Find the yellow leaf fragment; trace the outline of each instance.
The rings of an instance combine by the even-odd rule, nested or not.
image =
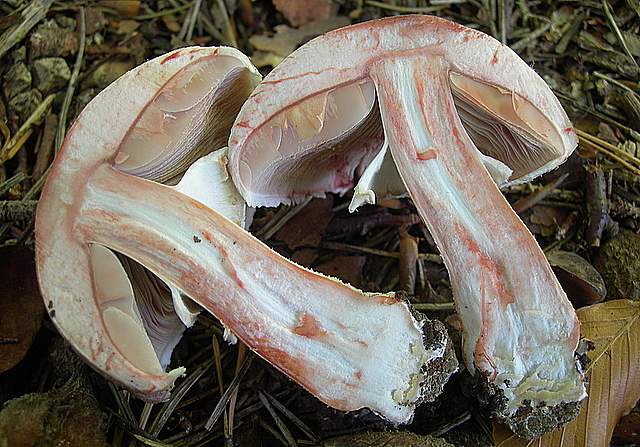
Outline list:
[[[501,424],[494,423],[493,432],[494,444],[499,447],[604,447],[609,445],[613,431],[619,419],[631,410],[640,397],[640,303],[629,300],[614,300],[579,309],[577,314],[581,322],[581,336],[595,343],[595,350],[589,353],[590,363],[586,370],[589,381],[587,399],[584,403],[578,418],[562,428],[535,440],[527,440],[517,437]]]

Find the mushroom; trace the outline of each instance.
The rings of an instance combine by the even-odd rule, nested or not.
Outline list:
[[[487,387],[495,414],[519,434],[532,438],[575,417],[586,395],[581,368],[575,356],[580,334],[577,316],[533,237],[495,186],[524,182],[562,163],[576,146],[576,136],[565,112],[544,81],[510,49],[485,34],[439,18],[427,16],[403,16],[372,21],[333,31],[315,39],[296,50],[262,81],[242,108],[230,135],[229,153],[231,177],[250,206],[270,206],[301,201],[304,197],[347,192],[353,185],[355,173],[362,173],[360,194],[380,183],[390,185],[392,179],[377,179],[377,171],[394,172],[384,167],[388,149],[403,183],[441,251],[464,328],[464,359],[468,369]]]
[[[107,147],[113,151],[109,163],[121,171],[152,180],[176,185],[172,188],[216,210],[238,225],[244,224],[246,206],[229,179],[226,168],[226,148],[210,152],[226,143],[232,122],[244,100],[261,78],[243,54],[234,49],[193,47],[179,50],[157,58],[130,72],[100,94],[73,125],[48,180],[39,204],[36,227],[38,268],[41,287],[52,318],[62,333],[84,357],[103,357],[111,352],[103,345],[112,343],[146,372],[156,374],[157,398],[164,397],[173,380],[182,372],[180,368],[162,375],[185,328],[194,323],[199,307],[184,296],[176,285],[165,282],[133,259],[113,252],[107,246],[88,242],[81,253],[73,255],[89,265],[82,268],[80,263],[74,269],[81,269],[77,281],[90,280],[83,286],[92,289],[97,303],[68,301],[74,297],[71,285],[58,285],[64,292],[55,291],[56,283],[73,278],[70,271],[56,273],[52,271],[59,257],[75,250],[73,234],[59,239],[59,228],[73,230],[73,220],[80,210],[84,195],[83,188],[68,183],[85,162],[91,170],[91,158],[103,156]],[[97,369],[123,383],[131,382],[134,389],[145,381],[127,376],[132,372],[119,369],[117,359],[113,357],[94,364]],[[100,325],[86,323],[96,316],[95,304],[99,309]],[[60,268],[70,264],[66,259]],[[103,126],[105,121],[116,125]]]
[[[39,282],[53,322],[84,359],[104,375],[147,400],[163,400],[185,368],[177,367],[165,373],[153,344],[153,334],[141,321],[143,317],[119,257],[126,256],[214,315],[244,343],[327,404],[344,411],[368,407],[396,423],[409,421],[418,402],[436,397],[457,366],[444,326],[413,313],[406,302],[392,294],[370,294],[298,266],[277,254],[230,219],[237,215],[238,207],[225,208],[238,194],[222,172],[218,152],[199,160],[189,168],[175,188],[151,180],[176,182],[180,169],[165,175],[165,166],[187,165],[200,144],[215,148],[216,123],[234,115],[226,100],[238,104],[247,96],[258,76],[246,57],[231,49],[186,48],[152,60],[124,75],[91,102],[74,123],[51,170],[38,207],[36,229]]]

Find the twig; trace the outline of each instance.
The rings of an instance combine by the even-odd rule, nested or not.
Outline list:
[[[246,358],[241,368],[234,378],[229,386],[221,397],[205,425],[205,430],[210,430],[214,427],[225,408],[233,392],[240,383],[251,365],[254,357],[253,354],[249,354]]]
[[[285,406],[281,403],[274,397],[265,391],[266,392],[260,393],[265,395],[273,405],[276,408],[280,411],[292,422],[312,441],[319,443],[320,441],[319,437],[313,433],[313,431],[303,422]]]
[[[187,18],[188,22],[187,29],[184,41],[187,42],[191,42],[193,35],[193,31],[194,31],[198,16],[200,11],[202,0],[195,0],[193,8],[191,15]]]
[[[640,168],[640,159],[610,143],[586,132],[576,129],[576,134],[582,139],[590,140],[593,143],[601,146],[618,155],[639,166]]]
[[[466,422],[471,419],[471,413],[468,411],[463,412],[463,413],[449,421],[442,426],[428,434],[435,437],[439,437],[445,434],[456,427]]]
[[[139,21],[144,20],[148,20],[157,18],[172,14],[183,11],[190,8],[191,4],[186,4],[184,5],[151,13],[140,15],[133,17],[133,20]]]
[[[86,39],[86,35],[85,12],[84,7],[80,7],[79,16],[79,45],[73,71],[69,81],[59,118],[58,126],[55,143],[55,152],[57,153],[61,147],[66,133],[67,117],[77,82],[84,55]]]
[[[11,139],[4,145],[0,151],[0,165],[13,158],[24,142],[26,140],[25,135],[29,134],[32,131],[31,127],[38,122],[51,105],[55,97],[55,94],[51,94],[41,102],[31,115],[27,119]]]
[[[285,211],[280,214],[280,210],[276,215],[273,220],[266,225],[254,235],[263,240],[268,240],[289,221],[306,207],[313,198],[308,198],[299,204],[290,208],[283,208]],[[278,219],[279,214],[281,217]]]
[[[372,0],[366,0],[364,3],[369,6],[377,7],[381,9],[386,10],[403,13],[429,13],[442,10],[446,8],[446,5],[431,6],[425,7],[417,7],[399,6]]]
[[[547,197],[569,177],[569,173],[566,173],[547,184],[533,193],[519,200],[512,205],[513,210],[518,214],[521,214],[537,204]]]
[[[21,41],[36,24],[45,17],[53,1],[54,0],[33,0],[31,3],[22,13],[23,20],[20,24],[8,30],[0,36],[0,59],[16,44]]]
[[[16,185],[20,183],[24,180],[28,178],[25,172],[20,172],[0,184],[0,196],[4,195],[7,192]]]
[[[224,0],[217,0],[218,6],[221,12],[225,26],[226,30],[227,37],[230,43],[233,47],[238,48],[238,45],[236,33],[230,20]]]
[[[594,172],[587,172],[586,197],[586,203],[588,222],[585,238],[591,247],[599,247],[602,235],[609,220],[608,210],[607,189],[606,180],[602,169],[597,168]]]
[[[149,430],[150,434],[154,437],[157,438],[167,421],[183,397],[197,381],[213,364],[213,360],[208,360],[190,374],[187,377],[173,392],[170,400],[163,405],[151,426]]]
[[[412,306],[415,310],[424,311],[433,311],[454,310],[456,305],[452,302],[446,302],[444,303],[420,303],[412,304]]]
[[[51,154],[53,153],[58,121],[58,116],[50,112],[45,119],[44,127],[41,140],[38,147],[36,160],[33,168],[32,177],[35,179],[39,179],[46,170],[50,163]]]
[[[616,161],[634,173],[640,176],[640,169],[634,166],[626,161],[616,154],[593,142],[587,139],[580,138],[580,144],[591,148],[606,155]]]
[[[400,231],[399,254],[399,273],[400,289],[406,291],[409,295],[413,295],[415,291],[417,262],[419,254],[418,249],[418,244],[415,238],[408,234],[407,230],[401,227]]]
[[[511,47],[515,52],[522,50],[532,41],[543,35],[545,33],[552,27],[552,23],[550,22],[543,25],[539,28],[535,30],[530,33],[525,37],[512,44]]]
[[[231,438],[233,437],[234,425],[235,413],[238,394],[239,388],[236,389],[231,396],[229,403],[228,410],[229,436]],[[238,343],[238,353],[236,362],[236,366],[235,370],[234,375],[238,374],[246,357],[247,349],[245,345],[240,340]]]
[[[638,64],[630,50],[615,20],[612,9],[607,0],[602,0],[602,4],[605,16],[616,38],[622,47],[625,53],[631,60],[636,67]]]
[[[286,425],[278,415],[273,407],[269,401],[263,393],[259,391],[259,398],[265,407],[272,417],[278,428],[286,441],[287,445],[290,447],[297,447],[297,444],[290,431]]]
[[[322,243],[321,247],[325,249],[353,252],[358,252],[392,258],[399,258],[401,253],[367,247],[358,246],[344,243],[327,241]],[[426,261],[441,264],[443,259],[439,255],[427,253],[420,253],[417,257]]]

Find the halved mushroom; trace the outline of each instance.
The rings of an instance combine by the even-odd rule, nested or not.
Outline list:
[[[55,162],[68,170],[79,164],[92,149],[99,155],[101,145],[113,150],[112,161],[118,170],[153,180],[177,184],[174,189],[216,210],[239,226],[244,223],[246,206],[229,179],[226,167],[226,149],[212,150],[225,144],[232,122],[242,103],[261,78],[243,54],[234,49],[193,47],[176,51],[160,57],[129,73],[104,91],[91,104],[98,102],[75,122],[63,147],[71,161]],[[184,296],[177,285],[159,278],[133,259],[112,251],[106,246],[90,242],[84,250],[90,268],[79,280],[88,278],[104,325],[93,333],[94,325],[78,326],[85,318],[92,319],[93,311],[83,316],[84,302],[79,310],[62,296],[50,291],[51,285],[44,282],[55,255],[49,255],[49,250],[58,250],[58,256],[74,248],[52,240],[58,237],[56,227],[48,226],[53,222],[65,222],[64,209],[53,210],[63,202],[66,208],[78,206],[82,190],[58,188],[64,195],[52,198],[51,186],[46,186],[38,211],[36,232],[41,285],[53,318],[63,333],[83,355],[105,356],[103,345],[110,341],[142,371],[162,377],[165,389],[183,369],[172,370],[165,378],[163,372],[185,328],[193,324],[200,307]],[[116,379],[122,373],[108,358],[96,367]],[[162,397],[168,390],[159,388],[150,398]],[[60,183],[53,172],[47,185]],[[102,126],[101,122],[115,123],[114,127]],[[78,210],[65,211],[72,217]],[[74,287],[67,285],[67,294]],[[83,343],[95,344],[80,348]],[[102,337],[105,331],[111,338]],[[111,130],[113,138],[106,138]]]
[[[387,143],[400,176],[441,251],[450,275],[452,287],[465,332],[464,354],[467,367],[485,382],[494,398],[494,412],[522,436],[535,436],[573,418],[586,394],[582,374],[574,354],[579,340],[579,321],[535,240],[505,200],[495,184],[522,182],[559,165],[577,145],[574,131],[558,100],[539,76],[511,50],[485,34],[439,18],[424,16],[407,16],[367,22],[331,32],[302,46],[266,77],[243,106],[231,134],[229,149],[231,174],[241,194],[252,207],[296,202],[307,196],[346,192],[353,184],[353,173],[371,161],[373,153],[383,154]],[[376,185],[367,165],[361,191]],[[377,155],[370,167],[377,172],[385,155]]]
[[[214,179],[213,154],[194,163],[175,189],[143,178],[164,179],[164,160],[187,164],[193,149],[210,137],[209,126],[219,118],[215,97],[231,75],[236,77],[237,96],[246,94],[257,74],[245,57],[230,49],[189,48],[155,59],[126,74],[95,98],[85,109],[71,129],[49,175],[38,208],[36,233],[39,281],[53,321],[80,354],[99,371],[149,401],[165,398],[183,367],[165,373],[158,359],[165,352],[154,346],[155,334],[144,324],[145,314],[137,308],[129,282],[111,279],[124,277],[125,270],[111,250],[132,260],[215,315],[248,346],[328,404],[345,411],[368,407],[395,422],[408,422],[420,400],[435,398],[457,366],[444,326],[413,314],[406,303],[392,294],[366,294],[343,283],[299,267],[278,255],[222,214],[228,201],[216,202],[223,186]],[[216,72],[218,58],[235,59],[224,78]],[[194,198],[179,192],[187,188]],[[99,125],[107,119],[113,126]]]

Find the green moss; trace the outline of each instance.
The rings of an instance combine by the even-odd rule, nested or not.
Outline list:
[[[595,261],[595,265],[601,274],[605,282],[608,294],[608,299],[625,299],[640,300],[640,236],[628,230],[622,230],[617,236],[604,244],[601,248]]]
[[[422,436],[406,431],[400,431],[396,432],[366,432],[330,439],[323,442],[323,447],[386,447],[390,446],[405,447],[453,447],[453,445],[442,439],[431,436]]]
[[[38,393],[28,394],[12,400],[7,403],[0,413],[0,447],[26,447],[30,446],[47,447],[61,446],[70,447],[98,447],[107,446],[105,435],[105,416],[98,407],[93,396],[79,387],[64,386],[63,388],[46,393]]]

